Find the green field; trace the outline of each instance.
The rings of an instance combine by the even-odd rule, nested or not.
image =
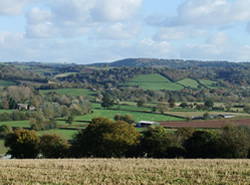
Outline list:
[[[216,87],[218,86],[213,86],[213,84],[217,84],[219,82],[209,80],[201,79],[199,79],[199,82],[208,88],[220,88],[220,86]]]
[[[8,113],[12,113],[13,111],[14,110],[4,109],[0,109],[0,114],[5,113],[5,112]]]
[[[0,142],[0,154],[5,154],[7,151],[7,149],[4,145],[4,140],[1,139]]]
[[[146,111],[151,112],[151,107],[144,107],[146,106],[142,107],[137,107],[135,103],[134,107],[133,105],[129,106],[131,105],[124,105],[120,104],[120,110],[127,110],[142,111]],[[93,108],[96,109],[103,109],[103,108],[100,103],[92,103]],[[118,105],[115,105],[111,108],[114,109],[118,109]]]
[[[10,86],[17,85],[17,83],[13,81],[1,80],[0,81],[0,86],[4,86],[5,87]]]
[[[40,131],[39,130],[38,135],[41,136],[46,133],[56,133],[68,140],[71,140],[73,135],[79,132],[77,131],[79,130],[74,130],[58,129],[54,129],[52,130]]]
[[[12,127],[19,127],[26,128],[30,128],[29,120],[24,120],[26,121],[12,121],[0,122],[0,125],[8,125]]]
[[[76,120],[91,121],[93,118],[98,117],[104,117],[113,120],[114,116],[118,113],[124,115],[128,114],[132,115],[136,122],[143,120],[150,121],[178,121],[183,120],[183,119],[172,117],[164,115],[158,114],[149,113],[135,112],[130,111],[112,110],[94,110],[92,114],[81,116],[76,117]]]
[[[177,82],[180,84],[181,84],[186,87],[197,88],[198,88],[199,83],[197,81],[190,78],[187,78],[183,79]]]
[[[60,89],[44,90],[39,90],[44,93],[51,92],[55,92],[60,94],[64,94],[74,96],[96,96],[96,92],[92,91],[88,89],[72,88],[63,88],[65,89]]]
[[[175,83],[170,82],[168,79],[159,74],[149,74],[147,75],[140,75],[134,78],[128,82],[123,85],[128,86],[133,86],[138,85],[142,88],[144,89],[155,90],[159,90],[163,89],[170,90],[180,90],[184,87],[180,85]]]
[[[61,77],[65,77],[72,74],[76,74],[78,72],[67,72],[69,73],[65,73],[59,74],[54,76],[53,78]]]

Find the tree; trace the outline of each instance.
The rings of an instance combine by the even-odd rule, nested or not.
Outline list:
[[[228,101],[225,103],[225,105],[226,111],[230,112],[232,107],[233,107],[233,106],[232,102]]]
[[[11,126],[7,125],[1,125],[0,128],[0,138],[4,138],[7,134],[13,131]]]
[[[130,124],[135,123],[135,121],[132,115],[128,114],[127,114],[124,116],[120,114],[116,114],[114,117],[114,120],[117,121],[119,120],[124,121]]]
[[[175,98],[171,97],[168,101],[170,109],[171,108],[175,107],[175,102],[176,102]]]
[[[194,135],[185,141],[184,142],[184,147],[186,150],[186,157],[189,158],[214,158],[218,156],[217,140],[219,136],[216,132],[212,131],[196,131],[192,134]]]
[[[35,131],[23,130],[15,130],[14,132],[10,132],[10,133],[6,135],[4,146],[8,148],[8,150],[7,154],[11,155],[11,158],[16,158],[20,159],[27,158],[35,158],[38,156],[39,152],[39,146],[40,138]]]
[[[204,120],[208,120],[210,117],[209,113],[207,112],[206,112],[203,114]]]
[[[114,100],[111,99],[109,95],[104,95],[103,99],[102,100],[101,106],[105,108],[109,108],[113,106],[114,104]]]
[[[203,104],[209,108],[212,108],[214,106],[214,102],[212,100],[208,100]]]
[[[178,137],[179,136],[183,137],[184,140],[186,140],[193,136],[193,133],[196,131],[195,128],[191,127],[181,127],[180,129],[179,127],[175,133]]]
[[[41,154],[46,158],[63,158],[68,157],[69,151],[69,144],[68,146],[67,140],[55,133],[50,133],[52,134],[46,133],[48,134],[44,134],[41,138],[40,144]]]
[[[168,104],[164,103],[159,103],[157,106],[158,109],[161,113],[162,114],[166,111],[168,111]]]
[[[74,121],[75,117],[73,116],[68,116],[68,120],[67,118],[66,123],[68,123],[70,126]]]
[[[141,141],[141,153],[142,151],[144,156],[145,154],[147,157],[162,158],[166,157],[167,153],[167,143],[168,145],[167,138],[167,133],[164,127],[160,126],[150,126],[146,132],[145,131],[144,136]]]
[[[10,98],[8,105],[9,103],[9,109],[17,109],[18,107],[17,103],[16,102],[13,98]]]
[[[218,141],[218,144],[220,149],[220,153],[219,157],[224,158],[247,158],[249,150],[250,150],[250,129],[246,127],[241,126],[234,124],[230,125],[226,125],[223,129],[220,135],[220,137]]]
[[[145,105],[145,101],[144,100],[141,100],[137,101],[137,106],[139,107],[143,107]]]
[[[190,106],[186,103],[184,102],[180,104],[180,107],[185,108],[189,107]]]
[[[114,122],[106,118],[98,117],[100,118],[94,118],[85,130],[80,131],[79,133],[74,136],[73,143],[73,150],[77,151],[76,155],[76,157],[123,157],[139,143],[140,133],[136,131],[133,125],[131,125],[123,121],[118,121]]]
[[[250,106],[248,105],[244,105],[244,109],[243,107],[244,112],[249,113],[250,113]]]

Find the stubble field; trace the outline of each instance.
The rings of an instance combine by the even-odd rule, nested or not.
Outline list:
[[[48,160],[40,160],[2,160],[0,164],[0,184],[127,184],[208,184],[249,184],[250,180],[250,160],[222,160],[218,159],[212,160],[203,160],[199,159],[195,160],[179,159],[107,159],[70,159]]]

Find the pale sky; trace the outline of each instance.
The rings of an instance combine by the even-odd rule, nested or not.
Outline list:
[[[0,0],[0,62],[18,61],[57,62],[79,63],[83,64],[99,62],[110,62],[125,58],[138,57],[152,58],[175,59],[216,60],[223,60],[239,62],[242,61],[250,61],[250,0]]]

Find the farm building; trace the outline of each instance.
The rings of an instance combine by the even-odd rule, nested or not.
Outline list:
[[[219,116],[225,118],[234,118],[236,116],[232,114],[221,114],[217,116]]]
[[[159,123],[150,121],[142,121],[144,120],[140,121],[136,124],[136,127],[148,127],[152,125],[161,125]]]
[[[17,109],[21,110],[22,108],[26,110],[28,109],[28,105],[26,104],[18,103],[19,108]]]

